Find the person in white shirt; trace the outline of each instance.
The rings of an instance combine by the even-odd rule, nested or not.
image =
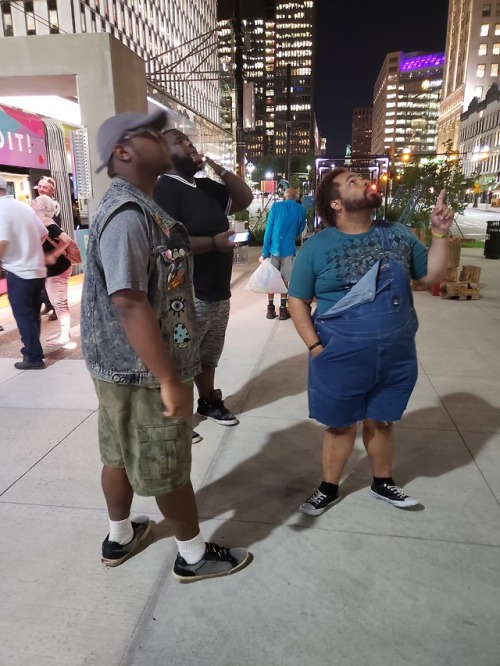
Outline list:
[[[20,370],[37,369],[44,369],[43,352],[40,340],[40,313],[42,293],[47,272],[42,244],[47,235],[47,229],[32,210],[7,193],[7,181],[0,176],[0,262],[7,275],[7,285],[9,301],[23,344],[21,351],[24,360],[15,363],[15,367]]]

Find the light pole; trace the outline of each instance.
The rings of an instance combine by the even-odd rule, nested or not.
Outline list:
[[[249,182],[251,188],[253,183],[252,179],[252,175],[254,170],[255,170],[255,166],[252,162],[248,162],[246,166],[247,178]]]
[[[268,202],[272,198],[274,191],[274,173],[270,171],[265,172],[265,176],[268,182],[269,182],[269,186],[265,188],[265,192],[269,197]]]

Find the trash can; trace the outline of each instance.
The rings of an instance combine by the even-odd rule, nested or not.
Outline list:
[[[500,259],[500,220],[493,221],[487,221],[486,239],[484,249],[484,257],[492,259]]]

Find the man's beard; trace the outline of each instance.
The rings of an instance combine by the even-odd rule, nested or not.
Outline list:
[[[347,212],[354,212],[366,209],[373,210],[381,206],[383,200],[381,195],[370,189],[361,199],[355,200],[345,199],[341,199],[342,205]]]
[[[195,174],[203,168],[203,164],[197,164],[189,157],[180,156],[176,155],[171,155],[171,160],[172,164],[178,173],[182,174],[183,176],[190,177],[194,176]]]

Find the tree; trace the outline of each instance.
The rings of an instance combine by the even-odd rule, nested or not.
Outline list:
[[[280,174],[284,173],[284,157],[273,155],[266,155],[257,159],[252,159],[252,161],[255,166],[252,176],[254,181],[259,182],[262,180],[266,180],[266,173],[270,172],[274,174]]]
[[[459,155],[451,149],[451,140],[445,146],[445,153],[417,163],[409,163],[405,168],[400,180],[401,194],[398,198],[398,210],[402,211],[413,193],[418,194],[412,216],[411,226],[417,226],[424,227],[430,233],[429,213],[435,205],[438,194],[444,188],[446,192],[445,202],[458,213],[463,213],[466,204],[464,198],[464,189],[465,181],[462,169],[462,162]],[[390,214],[391,219],[395,219],[397,211],[393,209]]]

